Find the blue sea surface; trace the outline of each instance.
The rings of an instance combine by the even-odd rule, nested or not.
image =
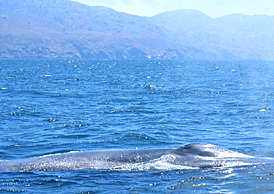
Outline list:
[[[10,160],[77,151],[124,149],[176,148],[191,143],[208,143],[218,145],[239,152],[258,157],[274,157],[274,62],[268,61],[214,61],[124,60],[120,61],[106,60],[4,60],[0,60],[0,160]],[[144,193],[274,193],[274,165],[259,165],[250,167],[205,168],[197,169],[169,170],[118,171],[108,170],[79,170],[48,172],[18,172],[0,171],[0,193]]]

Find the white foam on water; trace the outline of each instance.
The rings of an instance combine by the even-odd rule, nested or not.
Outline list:
[[[172,162],[174,162],[176,158],[176,156],[174,155],[164,155],[159,158],[151,161],[147,163],[133,163],[125,164],[118,166],[115,167],[114,170],[125,171],[137,171],[156,170],[162,170],[166,171],[171,170],[193,169],[198,169],[195,167],[187,166],[172,164]]]
[[[252,156],[248,155],[237,152],[236,152],[229,150],[228,150],[224,148],[220,148],[223,150],[215,149],[217,148],[213,145],[209,144],[208,145],[204,145],[205,149],[205,151],[211,152],[216,154],[218,155],[214,157],[217,158],[255,158]]]
[[[77,153],[80,151],[68,151],[70,152],[62,153],[48,154],[40,156],[34,157],[35,158],[43,158],[53,156],[64,155],[73,153]]]

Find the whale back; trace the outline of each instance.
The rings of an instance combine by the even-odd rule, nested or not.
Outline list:
[[[61,154],[22,159],[11,161],[0,161],[0,170],[23,171],[21,172],[32,171],[53,171],[66,170],[89,169],[146,169],[170,166],[170,168],[178,169],[188,167],[215,167],[227,165],[228,166],[232,164],[237,165],[248,164],[245,160],[254,157],[229,150],[215,145],[207,144],[188,144],[190,145],[182,146],[176,149],[162,149],[140,150],[119,150],[99,151],[81,152]],[[243,164],[239,159],[245,159]]]
[[[203,156],[210,157],[215,157],[216,155],[216,153],[211,150],[207,150],[207,148],[202,144],[187,144],[189,145],[182,146],[178,148],[175,150],[175,154],[182,155],[180,156],[191,155]]]
[[[207,157],[226,158],[253,158],[252,156],[246,155],[241,153],[226,149],[222,147],[216,145],[208,144],[187,144],[189,145],[182,146],[178,148],[174,151],[176,155],[177,154],[182,156],[189,155],[193,155],[203,157]]]

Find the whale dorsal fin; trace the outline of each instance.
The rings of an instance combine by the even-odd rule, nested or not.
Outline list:
[[[175,150],[175,154],[182,155],[194,155],[208,157],[215,157],[216,155],[217,154],[213,151],[206,149],[208,144],[187,144],[189,145],[182,146],[178,148]]]

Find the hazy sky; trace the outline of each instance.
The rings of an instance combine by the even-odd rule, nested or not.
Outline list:
[[[180,9],[196,9],[201,11],[209,16],[214,18],[233,13],[240,13],[250,15],[257,14],[261,14],[274,15],[274,0],[74,0],[85,4],[92,5],[100,5],[110,7],[116,10],[132,14],[146,16],[152,16],[162,12]]]

